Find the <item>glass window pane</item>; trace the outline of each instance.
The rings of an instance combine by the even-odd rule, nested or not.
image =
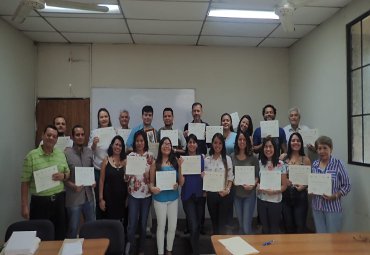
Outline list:
[[[368,66],[363,69],[363,92],[364,114],[370,114],[370,66]]]
[[[370,17],[368,17],[363,20],[362,28],[363,44],[363,64],[361,65],[365,65],[370,63]]]
[[[362,117],[353,117],[352,120],[352,161],[363,163],[362,152]]]
[[[364,119],[364,163],[366,163],[370,164],[370,116],[365,116]]]
[[[361,84],[361,69],[359,69],[357,70],[352,72],[352,115],[362,114],[362,103]]]
[[[351,27],[351,31],[352,41],[351,40],[352,46],[352,69],[354,69],[361,66],[361,22],[358,22]]]

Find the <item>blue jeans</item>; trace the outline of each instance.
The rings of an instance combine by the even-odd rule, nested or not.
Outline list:
[[[140,229],[140,239],[139,246],[140,252],[143,252],[145,247],[146,229],[148,215],[152,199],[152,197],[150,196],[146,198],[136,198],[128,194],[128,242],[133,246],[135,239],[135,235],[139,219],[140,219],[139,225]]]
[[[95,206],[94,201],[86,201],[85,203],[77,206],[71,207],[67,207],[67,212],[69,221],[68,224],[68,230],[67,237],[70,238],[77,238],[78,227],[79,225],[81,213],[82,212],[84,218],[84,222],[88,222],[96,220],[95,219]]]
[[[343,215],[342,212],[325,212],[317,210],[312,210],[316,231],[318,233],[333,233],[340,232],[340,231],[342,227],[342,219]]]
[[[205,206],[206,198],[204,197],[195,197],[194,195],[189,198],[190,199],[184,200],[182,202],[184,211],[185,211],[187,222],[189,227],[190,235],[190,241],[193,253],[191,254],[199,254],[199,243],[200,233],[201,221],[202,219]]]
[[[247,197],[241,197],[235,196],[234,199],[234,205],[237,216],[239,223],[240,234],[252,234],[252,222],[256,201],[256,196],[255,192],[254,192]]]

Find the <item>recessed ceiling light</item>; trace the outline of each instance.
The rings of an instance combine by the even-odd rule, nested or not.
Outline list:
[[[279,17],[273,12],[275,11],[262,11],[242,10],[222,9],[211,9],[209,12],[208,16],[215,17],[235,18],[239,18],[260,19],[279,19]]]
[[[109,8],[109,11],[107,12],[90,11],[86,10],[76,9],[64,8],[51,6],[47,6],[47,4],[45,4],[45,8],[38,11],[42,12],[59,13],[78,13],[82,14],[103,13],[116,14],[120,13],[119,6],[117,5],[99,4],[99,6],[105,6]]]

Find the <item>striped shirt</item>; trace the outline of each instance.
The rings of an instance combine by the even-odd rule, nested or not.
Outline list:
[[[29,190],[31,195],[46,196],[50,196],[64,191],[64,185],[63,181],[60,181],[59,185],[55,187],[37,193],[35,183],[33,172],[49,167],[56,165],[59,173],[67,173],[70,171],[64,154],[61,150],[54,148],[53,152],[49,154],[45,154],[41,146],[39,147],[29,152],[24,160],[23,171],[21,177],[21,182],[30,182]]]
[[[341,161],[331,156],[328,164],[325,169],[319,169],[320,160],[314,161],[312,165],[312,173],[317,173],[324,174],[326,173],[331,174],[332,184],[332,194],[340,192],[341,196],[345,196],[349,192],[351,188],[350,181],[347,171]],[[340,198],[333,200],[327,200],[322,197],[324,196],[317,195],[313,195],[312,204],[312,209],[327,212],[342,212],[342,207]]]

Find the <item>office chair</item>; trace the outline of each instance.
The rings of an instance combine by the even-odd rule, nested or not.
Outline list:
[[[14,231],[36,231],[36,236],[40,238],[42,241],[46,241],[55,240],[55,232],[53,223],[49,220],[42,220],[37,219],[33,220],[28,220],[16,222],[12,224],[7,228],[5,236],[5,242],[8,241],[8,240]]]
[[[97,220],[90,222],[84,223],[81,227],[79,234],[80,238],[90,239],[99,238],[108,238],[110,242],[107,250],[106,255],[122,255],[124,252],[125,237],[124,230],[122,223],[118,220]]]

